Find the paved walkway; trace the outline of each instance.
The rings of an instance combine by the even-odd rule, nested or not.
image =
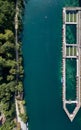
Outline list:
[[[16,8],[15,21],[15,44],[17,47],[18,41],[18,17],[19,11],[18,4],[18,0],[16,2]],[[16,99],[15,99],[16,113],[17,118],[17,122],[19,122],[21,126],[21,129],[24,130],[28,130],[27,126],[28,125],[24,123],[19,116],[18,104]],[[18,57],[19,59],[18,54],[18,50],[16,48],[16,60],[18,63]],[[17,70],[19,70],[19,66],[17,64]],[[18,75],[17,73],[16,78],[18,81]]]
[[[17,122],[19,122],[21,126],[21,129],[24,130],[28,130],[27,126],[26,125],[21,119],[19,116],[18,104],[16,98],[15,100],[16,110]]]

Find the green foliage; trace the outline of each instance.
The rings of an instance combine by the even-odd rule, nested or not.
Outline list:
[[[23,90],[23,85],[21,81],[19,81],[16,87],[16,89],[19,91],[17,92],[22,92]]]
[[[5,124],[0,127],[0,130],[12,130],[14,127],[14,123],[11,121],[14,119],[15,113],[15,109],[14,98],[15,92],[20,92],[20,94],[23,90],[23,83],[22,85],[23,78],[23,74],[24,72],[22,64],[23,60],[22,59],[22,53],[20,40],[17,44],[17,46],[15,46],[15,41],[14,24],[15,10],[15,6],[16,0],[0,0],[0,100],[1,110],[5,115],[7,120],[6,120]],[[18,0],[18,5],[20,10],[19,11],[18,22],[19,28],[18,32],[20,35],[20,31],[22,30],[22,18],[24,3],[23,5],[23,0]],[[67,3],[66,6],[78,6],[79,3],[78,0],[66,0]],[[27,122],[28,118],[26,115],[27,114],[20,114],[20,116],[24,122]],[[19,55],[18,64],[16,61],[16,55],[15,50],[17,50]],[[16,76],[18,73],[18,83],[16,80]],[[19,69],[17,71],[17,67],[18,65]]]
[[[24,73],[22,63],[22,58],[20,58],[21,57],[22,57],[21,47],[21,43],[19,42],[17,46],[15,46],[15,41],[14,24],[15,10],[15,6],[16,0],[0,0],[0,111],[5,114],[6,120],[5,124],[0,127],[0,130],[12,130],[14,126],[14,124],[12,122],[13,118],[14,120],[15,112],[15,105],[14,100],[15,92],[22,92],[23,90],[23,83],[22,85],[23,73]],[[18,51],[19,55],[19,59],[18,64],[16,61],[16,50]],[[19,0],[19,8],[22,8],[23,4],[23,0]],[[21,26],[21,15],[19,15],[19,26]],[[16,75],[18,74],[18,84],[16,80]],[[19,66],[19,70],[17,70],[17,65]]]
[[[7,122],[3,124],[0,128],[0,130],[12,130],[15,126],[14,122],[5,121]]]
[[[1,0],[0,1],[0,31],[6,28],[11,29],[13,29],[14,21],[15,7],[15,6],[14,2],[10,1],[12,2],[9,1],[8,3],[8,0],[3,0],[5,1]]]
[[[19,115],[24,123],[26,123],[28,119],[27,115],[25,114],[21,114]]]
[[[23,100],[22,103],[24,106],[26,104],[25,100]]]

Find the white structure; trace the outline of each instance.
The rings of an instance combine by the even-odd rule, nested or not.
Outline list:
[[[62,82],[63,86],[63,108],[65,111],[70,120],[71,120],[72,122],[75,117],[77,113],[78,112],[81,105],[81,66],[80,68],[81,64],[81,8],[75,7],[65,7],[67,8],[63,8],[63,33],[62,31],[63,35],[63,84]],[[66,87],[67,89],[66,82],[66,59],[68,58],[75,58],[77,63],[76,74],[76,99],[74,100],[67,100],[66,97]],[[76,26],[76,32],[77,38],[76,43],[71,44],[67,43],[66,42],[66,25],[69,24],[67,25],[71,24],[75,24]],[[68,104],[75,104],[76,106],[73,111],[74,112],[70,113],[66,106]],[[75,53],[74,51],[75,48]],[[76,13],[73,13],[74,12]]]

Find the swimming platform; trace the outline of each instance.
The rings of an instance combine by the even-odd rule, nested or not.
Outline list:
[[[63,40],[62,45],[62,88],[63,86],[62,90],[62,93],[63,107],[64,110],[71,121],[72,122],[75,117],[81,106],[81,8],[79,7],[64,7],[63,10],[63,21],[62,36],[62,42]],[[76,80],[76,98],[73,100],[69,98],[70,99],[65,98],[67,97],[67,91],[66,93],[67,88],[66,79],[66,68],[67,70],[66,61],[67,59],[72,60],[70,59],[75,59],[76,61],[76,66],[74,66],[76,70],[76,76],[75,74]],[[67,43],[66,36],[66,30],[67,32],[66,26],[68,25],[76,25],[76,43]],[[67,105],[73,105],[71,104],[75,104],[75,106],[72,112],[69,111],[67,107]],[[70,33],[69,35],[71,35]]]

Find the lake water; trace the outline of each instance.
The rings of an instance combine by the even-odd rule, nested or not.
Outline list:
[[[24,82],[24,86],[25,98],[27,105],[27,110],[29,118],[29,130],[80,130],[81,128],[81,120],[80,115],[81,117],[81,112],[78,113],[72,124],[62,108],[61,92],[62,88],[61,79],[61,57],[62,37],[62,8],[65,4],[65,0],[29,0],[27,4],[26,5],[24,16],[24,22],[23,20],[24,25],[23,36],[23,49],[24,67],[25,73]]]

